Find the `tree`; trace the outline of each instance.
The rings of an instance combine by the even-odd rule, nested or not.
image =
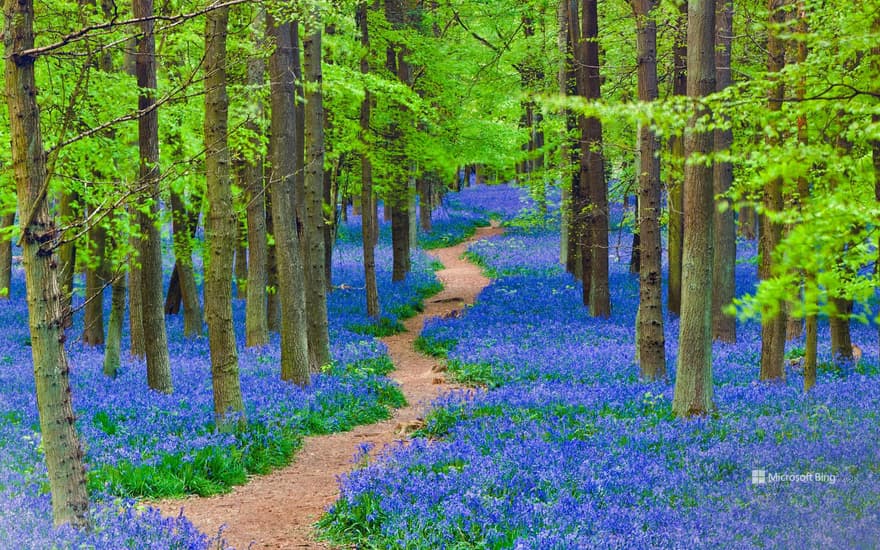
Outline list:
[[[640,262],[639,269],[640,295],[637,332],[640,370],[643,379],[654,380],[666,378],[665,355],[665,340],[663,327],[660,216],[660,161],[657,155],[659,141],[655,133],[648,124],[642,124],[639,131],[640,168],[638,173],[639,189],[637,207],[638,213]],[[656,7],[655,0],[632,0],[632,7],[636,18],[638,49],[638,89],[639,101],[654,102],[658,96],[658,86],[656,56],[657,29],[653,11]]]
[[[305,226],[304,235],[307,247],[306,264],[307,293],[306,297],[310,362],[312,371],[317,372],[321,367],[330,363],[329,339],[328,328],[325,240],[324,229],[326,224],[324,214],[324,122],[322,61],[321,52],[322,37],[320,13],[316,9],[311,15],[303,45],[305,52],[305,139],[307,146],[305,173]]]
[[[733,181],[733,165],[729,160],[717,159],[714,164],[714,195],[723,197],[715,211],[715,251],[713,271],[713,282],[714,294],[712,312],[713,338],[721,342],[736,342],[736,318],[724,313],[724,308],[733,302],[735,295],[736,229],[733,203],[726,198]],[[718,91],[722,91],[732,83],[731,66],[731,47],[733,36],[733,0],[721,0],[717,2],[716,27],[716,85]],[[729,128],[720,128],[715,130],[715,150],[717,154],[727,154],[733,142],[733,131]]]
[[[668,311],[675,315],[681,315],[683,214],[683,184],[678,167],[684,157],[684,138],[676,134],[670,141],[670,157],[674,162],[668,178],[668,259],[669,268],[668,273]],[[673,48],[673,77],[672,94],[678,96],[687,95],[687,64],[688,44],[687,40],[688,2],[683,0],[679,5],[679,10]]]
[[[782,239],[782,224],[772,216],[784,209],[782,188],[783,184],[782,177],[777,177],[767,183],[764,188],[763,201],[764,213],[760,219],[759,252],[760,256],[759,275],[763,280],[772,277],[774,267],[773,256]],[[784,6],[787,0],[768,0],[768,7],[770,15],[770,27],[768,39],[768,48],[767,69],[770,76],[776,79],[769,93],[767,109],[771,113],[778,113],[782,108],[785,87],[784,82],[779,74],[785,66],[785,43],[779,35],[781,26],[785,20]],[[777,312],[761,316],[762,342],[760,376],[760,380],[778,380],[785,378],[784,361],[785,331],[786,323],[784,309],[780,307]],[[768,138],[771,146],[780,139],[776,137],[782,128],[777,128]]]
[[[225,7],[210,11],[206,16],[205,41],[205,119],[204,126],[208,213],[206,226],[207,258],[205,285],[205,305],[210,349],[215,420],[218,426],[223,427],[229,423],[230,412],[242,413],[244,409],[241,391],[235,333],[232,312],[232,284],[233,256],[238,235],[238,218],[233,206],[230,176],[230,158],[228,146],[228,105],[226,67],[226,44],[229,8]]]
[[[164,317],[161,252],[161,242],[158,228],[155,222],[158,212],[160,189],[158,122],[158,111],[155,107],[155,93],[157,86],[153,8],[153,0],[133,0],[133,17],[144,20],[138,25],[142,34],[138,37],[135,69],[140,92],[138,104],[140,115],[138,119],[140,159],[140,183],[144,188],[146,197],[138,206],[138,219],[141,235],[138,241],[139,260],[141,264],[139,282],[142,311],[141,318],[147,366],[147,377],[150,388],[169,394],[173,390]],[[137,336],[133,332],[132,339]]]
[[[713,133],[705,127],[709,113],[700,100],[715,91],[715,0],[693,0],[688,4],[687,39],[687,92],[696,109],[689,122],[685,135],[684,219],[682,297],[677,374],[672,408],[675,415],[681,417],[707,414],[713,407],[711,307],[712,303],[713,235],[714,196],[713,191],[713,171],[702,159],[694,157],[709,155],[714,147]]]
[[[89,505],[82,449],[77,436],[72,405],[67,358],[64,348],[64,302],[59,284],[57,246],[60,236],[48,208],[46,193],[48,178],[45,152],[43,145],[34,71],[35,56],[20,53],[34,48],[34,13],[32,0],[6,0],[4,4],[5,86],[9,114],[13,168],[21,216],[22,256],[25,272],[29,324],[42,446],[45,455],[52,501],[53,518],[56,525],[69,524],[80,527],[89,525]]]
[[[294,70],[294,55],[292,26],[297,23],[276,22],[273,16],[269,16],[268,27],[275,44],[269,65],[271,89],[270,153],[272,168],[270,179],[272,216],[277,262],[278,291],[281,313],[281,379],[307,386],[310,382],[305,304],[304,273],[302,262],[300,241],[295,225],[296,214],[293,202],[296,171],[295,152],[298,145],[296,141],[296,118]]]
[[[268,259],[266,218],[267,214],[264,185],[264,166],[259,144],[260,125],[256,121],[264,117],[264,107],[262,99],[257,99],[255,117],[247,119],[245,126],[251,136],[249,141],[252,148],[251,157],[245,159],[242,176],[247,195],[246,215],[247,219],[248,265],[246,307],[246,346],[264,346],[269,341],[267,311],[267,265]],[[266,64],[261,54],[249,56],[247,63],[247,83],[249,88],[256,89],[263,86]],[[258,50],[262,45],[261,35],[265,26],[265,13],[260,9],[253,25],[255,40]]]
[[[611,313],[609,270],[608,203],[602,140],[602,124],[598,117],[586,117],[583,122],[581,148],[581,194],[586,193],[588,206],[585,215],[588,249],[582,249],[582,257],[585,285],[587,281],[586,271],[590,270],[588,303],[591,315],[597,317],[609,317]],[[598,22],[597,0],[583,0],[582,4],[584,83],[583,95],[588,101],[601,99],[599,63]]]
[[[365,89],[360,108],[361,172],[361,202],[363,261],[365,277],[366,311],[367,315],[376,320],[380,315],[376,277],[374,227],[376,223],[376,216],[375,199],[372,188],[372,167],[369,150],[370,122],[372,99],[369,89]],[[361,2],[357,8],[356,17],[361,35],[361,43],[363,50],[360,60],[360,72],[364,75],[369,75],[369,50],[370,44],[368,22],[368,10],[366,2]]]

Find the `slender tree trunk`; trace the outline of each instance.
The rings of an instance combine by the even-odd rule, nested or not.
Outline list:
[[[118,273],[115,277],[112,284],[110,317],[108,321],[105,351],[103,362],[103,373],[112,378],[116,377],[120,364],[121,346],[124,324],[126,289],[125,273]]]
[[[386,217],[390,213],[392,231],[393,281],[403,281],[410,270],[410,250],[412,246],[410,239],[410,223],[408,179],[402,172],[397,182],[386,196]],[[405,58],[405,49],[401,44],[389,43],[386,49],[386,68],[404,84],[410,84],[410,67]],[[385,0],[385,17],[394,30],[402,29],[405,22],[405,7],[402,0]],[[398,121],[396,119],[391,125],[389,141],[396,146],[391,155],[398,166],[404,166],[402,145],[398,144],[402,137]]]
[[[158,216],[159,192],[159,175],[158,109],[150,109],[156,103],[155,93],[157,82],[155,52],[154,21],[149,19],[140,24],[141,35],[139,39],[136,60],[136,72],[139,89],[139,110],[144,113],[138,118],[140,159],[140,183],[146,187],[147,202],[138,215],[141,234],[140,244],[142,317],[148,384],[152,389],[165,393],[172,393],[172,383],[163,305],[161,242],[159,231],[155,221]],[[153,0],[133,0],[133,14],[135,18],[151,18],[153,14]]]
[[[582,174],[582,182],[586,182],[590,204],[590,210],[587,218],[590,250],[590,315],[597,317],[609,317],[611,313],[609,278],[609,226],[607,188],[605,176],[601,120],[594,117],[586,117],[585,130],[582,152],[582,172],[586,168],[585,178]],[[601,99],[599,65],[598,20],[597,0],[583,0],[583,32],[586,67],[586,96],[589,101]]]
[[[278,268],[276,252],[274,223],[272,211],[273,210],[271,174],[268,174],[264,186],[264,192],[266,200],[266,234],[272,236],[272,244],[267,244],[267,259],[266,263],[267,275],[267,300],[266,313],[268,330],[272,332],[279,332],[281,327],[281,307],[278,292]],[[271,151],[270,153],[270,165],[271,163]]]
[[[9,299],[11,295],[12,250],[12,240],[8,238],[2,238],[0,241],[0,299]],[[11,227],[14,223],[15,219],[15,212],[4,214],[0,219],[0,226],[4,229]]]
[[[362,145],[361,158],[361,186],[363,262],[365,276],[366,306],[367,315],[377,320],[380,314],[376,277],[374,227],[376,223],[376,213],[375,198],[372,191],[372,164],[369,156],[370,146],[370,121],[372,102],[371,92],[365,89],[365,95],[362,101],[360,112],[360,136]],[[368,10],[366,1],[358,4],[356,16],[361,34],[361,42],[364,52],[360,60],[360,72],[365,75],[369,74],[369,49]]]
[[[305,120],[305,136],[307,147],[305,178],[305,231],[308,248],[307,281],[306,295],[310,365],[312,372],[319,372],[321,367],[330,363],[327,302],[327,287],[325,266],[324,205],[324,134],[323,79],[321,65],[321,52],[322,36],[320,15],[315,11],[307,27],[308,31],[303,43],[305,64],[306,91]]]
[[[762,318],[762,346],[760,376],[760,380],[785,380],[784,361],[785,331],[786,323],[784,311],[781,307],[779,312],[771,318]],[[768,73],[778,79],[785,63],[785,43],[779,36],[780,29],[775,27],[785,22],[784,6],[787,0],[768,0],[771,27],[768,39]],[[782,238],[782,224],[772,220],[770,216],[762,215],[760,221],[759,251],[761,259],[759,275],[762,280],[772,278],[774,268],[773,255]],[[784,208],[781,177],[765,184],[763,205],[766,212],[780,212]],[[784,85],[780,79],[770,91],[768,110],[772,112],[781,110],[784,93]],[[771,145],[775,144],[777,140],[771,137]]]
[[[8,111],[13,172],[21,214],[22,256],[25,273],[30,337],[42,447],[45,456],[55,525],[68,524],[78,527],[89,526],[89,504],[82,450],[76,431],[69,379],[69,368],[64,347],[64,303],[59,283],[58,258],[54,251],[60,235],[50,214],[43,187],[47,177],[45,151],[43,147],[34,73],[35,58],[17,53],[34,48],[34,13],[32,0],[4,0],[5,87]]]
[[[712,304],[713,235],[713,169],[700,162],[686,162],[695,155],[708,155],[714,148],[714,137],[711,131],[696,131],[697,118],[706,114],[705,108],[699,108],[692,117],[685,134],[684,222],[683,248],[682,301],[679,340],[678,364],[672,410],[677,417],[685,417],[707,414],[713,407],[711,308]],[[687,40],[688,96],[696,102],[715,91],[715,0],[693,0],[689,2]]]
[[[830,301],[834,311],[829,317],[832,359],[833,363],[841,367],[852,364],[854,358],[853,353],[853,345],[850,328],[850,317],[853,308],[853,304],[852,300],[836,297],[832,297]]]
[[[178,314],[182,303],[184,314],[184,335],[188,337],[201,335],[203,321],[201,305],[192,262],[192,241],[196,235],[201,209],[202,197],[194,192],[191,198],[192,204],[188,209],[181,194],[172,191],[171,196],[173,236],[176,260],[165,302],[165,312],[169,314]]]
[[[236,225],[238,229],[235,242],[234,261],[235,298],[240,299],[245,299],[246,295],[248,264],[247,229],[244,220],[239,220]]]
[[[86,269],[86,301],[84,309],[84,326],[82,338],[84,344],[95,346],[104,344],[104,322],[103,293],[106,282],[107,269],[105,256],[106,242],[106,230],[98,224],[89,230],[90,240],[92,248],[93,264]]]
[[[72,241],[59,246],[58,255],[61,269],[59,275],[64,304],[64,314],[63,323],[65,328],[69,328],[73,325],[72,312],[72,300],[76,270],[77,254],[77,243]],[[66,190],[62,192],[60,203],[60,216],[62,225],[70,225],[77,221],[79,213],[73,205],[79,202],[79,197],[77,193]]]
[[[243,172],[244,183],[247,193],[247,233],[249,257],[247,278],[246,315],[246,345],[250,347],[267,345],[269,341],[267,317],[267,265],[268,259],[266,225],[266,199],[263,185],[264,169],[262,156],[255,154],[253,158],[247,160]],[[253,89],[258,89],[264,85],[265,62],[259,54],[248,59],[247,72],[247,84]],[[264,46],[261,36],[265,26],[265,15],[261,10],[254,25],[254,33],[258,50]],[[251,119],[245,124],[252,135],[254,150],[258,150],[260,128],[256,121]],[[258,99],[256,103],[257,112],[256,119],[262,119],[264,115],[264,107],[262,101]]]
[[[296,118],[294,70],[295,65],[292,27],[297,23],[284,23],[276,24],[270,15],[268,27],[277,47],[270,58],[271,110],[270,148],[272,163],[271,187],[272,191],[271,202],[277,264],[278,291],[281,311],[281,378],[304,386],[310,383],[304,279],[300,242],[295,223],[295,209],[293,203],[297,167],[295,157],[299,145],[296,141]]]
[[[735,295],[736,227],[733,204],[728,199],[721,199],[721,203],[726,204],[726,208],[716,208],[714,216],[715,230],[715,251],[713,273],[713,297],[712,318],[714,339],[725,342],[736,342],[736,318],[724,313],[724,308],[733,302]],[[732,84],[731,69],[731,54],[733,15],[733,0],[719,0],[717,4],[716,25],[716,85],[719,92]],[[730,189],[733,179],[733,164],[726,161],[716,161],[714,165],[714,194],[724,196]],[[720,152],[727,152],[733,144],[733,134],[731,129],[716,129],[715,134],[715,151]]]
[[[650,381],[666,378],[665,339],[663,325],[662,296],[661,240],[659,219],[661,206],[660,161],[656,153],[659,148],[659,140],[649,125],[640,125],[639,190],[637,205],[639,233],[640,267],[639,271],[640,291],[639,315],[637,327],[640,371],[642,379]],[[638,39],[638,85],[639,101],[652,102],[658,98],[658,84],[656,58],[657,27],[653,12],[656,6],[656,0],[633,0],[632,5],[637,21]]]
[[[668,307],[670,314],[681,315],[683,218],[683,180],[678,175],[674,177],[670,175],[668,186],[668,263],[669,267],[668,298]],[[681,2],[679,6],[679,12],[673,52],[673,94],[680,96],[687,95],[687,39],[688,9],[687,2]],[[676,174],[679,169],[683,170],[684,150],[684,136],[674,136],[670,141],[670,157],[674,166],[672,174]]]
[[[232,312],[232,285],[233,257],[239,230],[239,222],[233,204],[230,175],[230,158],[228,146],[228,104],[226,66],[226,42],[229,13],[229,7],[214,9],[206,14],[205,41],[205,118],[204,127],[208,213],[206,223],[207,258],[205,285],[205,306],[210,350],[215,421],[218,427],[228,428],[231,413],[242,414],[244,409],[241,391],[236,341]]]
[[[432,203],[432,175],[426,174],[421,178],[419,194],[420,198],[419,219],[421,228],[425,233],[430,233],[432,229],[432,220],[431,215],[433,206]]]

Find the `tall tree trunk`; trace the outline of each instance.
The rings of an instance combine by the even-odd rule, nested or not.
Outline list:
[[[637,335],[641,378],[650,381],[666,378],[665,340],[663,325],[662,302],[661,240],[659,219],[661,205],[660,160],[656,153],[659,148],[659,140],[649,125],[640,125],[640,153],[638,177],[639,181],[638,208],[640,267],[639,272],[640,296]],[[656,6],[656,0],[633,0],[632,5],[637,20],[638,70],[638,99],[643,102],[654,102],[658,97],[658,85],[656,57],[657,28],[653,13]]]
[[[872,157],[874,170],[875,186],[875,200],[880,204],[880,140],[874,140],[871,142],[872,148]],[[872,47],[871,51],[872,65],[875,74],[880,74],[880,45]],[[880,32],[880,17],[875,17],[872,27],[875,32]],[[880,115],[876,114],[872,116],[874,124],[880,124]],[[880,325],[878,325],[878,337],[880,337]],[[880,257],[877,258],[878,266],[880,266]],[[880,251],[880,245],[877,250]],[[875,79],[875,86],[877,82]]]
[[[188,209],[182,196],[173,190],[171,196],[173,239],[176,260],[165,302],[165,313],[177,314],[182,303],[184,314],[184,333],[186,337],[201,335],[203,322],[202,311],[192,261],[192,241],[196,236],[201,209],[202,197],[197,193],[193,193],[191,197],[192,203]]]
[[[853,353],[853,345],[850,328],[850,317],[853,307],[853,301],[844,298],[832,297],[830,301],[833,307],[833,311],[829,318],[831,342],[831,353],[834,364],[842,367],[851,364],[854,358]]]
[[[586,221],[586,213],[590,207],[588,186],[583,174],[582,143],[585,130],[585,117],[581,115],[568,120],[569,131],[573,133],[577,127],[579,135],[577,141],[573,143],[571,149],[573,172],[571,184],[572,193],[571,234],[574,247],[569,250],[570,272],[582,282],[582,301],[585,306],[589,306],[590,294],[590,270],[589,237]],[[585,52],[581,39],[581,20],[578,0],[569,0],[568,9],[568,22],[569,46],[571,53],[571,67],[569,77],[570,95],[586,96]]]
[[[232,312],[232,288],[233,254],[238,240],[239,222],[233,205],[230,175],[230,157],[228,147],[228,105],[226,67],[226,44],[229,7],[211,10],[206,16],[205,39],[205,116],[204,127],[208,213],[206,223],[207,258],[205,285],[205,306],[210,350],[215,423],[222,428],[228,427],[231,413],[242,414],[244,409],[241,391],[236,341]]]
[[[124,273],[118,272],[113,280],[112,284],[110,316],[108,321],[105,351],[103,362],[103,372],[107,377],[115,378],[120,365],[121,341],[123,336],[126,290],[126,279]]]
[[[293,203],[297,167],[295,157],[299,145],[296,141],[296,118],[294,70],[295,65],[292,27],[298,23],[275,23],[270,15],[268,26],[275,43],[275,49],[270,59],[271,105],[270,151],[272,163],[272,172],[270,184],[272,190],[271,203],[277,263],[278,290],[281,314],[281,378],[304,386],[310,383],[304,279],[300,242],[295,223],[295,209]]]
[[[670,176],[668,186],[668,270],[669,274],[668,289],[668,311],[674,315],[681,315],[683,240],[683,180],[677,176]],[[687,63],[688,45],[687,36],[688,14],[688,2],[681,2],[679,6],[679,12],[673,52],[673,95],[683,96],[687,94]],[[670,141],[670,157],[675,168],[671,171],[674,175],[679,168],[683,167],[684,153],[684,136],[674,136]]]
[[[371,92],[365,89],[365,95],[360,107],[360,137],[362,146],[361,155],[361,188],[363,261],[365,277],[366,307],[367,316],[378,319],[380,313],[376,277],[374,227],[377,223],[376,216],[376,201],[372,191],[372,164],[369,156],[370,146],[370,121],[372,102]],[[357,5],[356,17],[361,35],[361,43],[364,53],[360,60],[360,72],[365,75],[369,74],[369,50],[368,9],[366,1]]]
[[[727,207],[715,209],[715,251],[713,273],[713,299],[712,314],[713,336],[716,340],[732,343],[736,341],[736,318],[724,313],[724,308],[733,302],[735,295],[736,233],[736,225],[732,201],[721,199]],[[719,0],[717,4],[716,25],[716,85],[719,92],[732,84],[731,67],[731,54],[733,15],[733,0]],[[714,194],[724,196],[730,189],[733,179],[733,164],[726,161],[716,161],[714,165]],[[733,134],[731,129],[717,129],[715,133],[715,151],[724,153],[729,150],[733,142]]]
[[[279,332],[281,328],[281,306],[278,291],[278,263],[276,252],[274,222],[273,217],[271,173],[265,178],[264,191],[266,202],[266,234],[272,236],[272,243],[267,245],[267,259],[266,263],[267,275],[267,300],[266,313],[268,330],[272,332]],[[271,150],[270,152],[270,166],[271,164]]]
[[[410,270],[410,250],[413,244],[410,240],[410,223],[408,178],[402,173],[386,197],[386,217],[390,208],[392,231],[393,281],[403,281]],[[410,84],[411,74],[409,64],[405,58],[405,48],[399,43],[389,43],[386,49],[386,68],[404,84]],[[385,0],[385,17],[394,30],[402,29],[405,22],[405,8],[403,0]],[[396,166],[403,166],[407,163],[403,156],[403,146],[398,143],[403,138],[399,123],[396,119],[388,132],[389,136],[388,141],[396,147],[392,154]]]
[[[5,88],[8,111],[13,172],[21,215],[22,255],[25,274],[31,347],[41,434],[41,445],[45,456],[55,525],[69,524],[80,528],[89,524],[89,504],[82,450],[76,431],[69,379],[69,368],[64,347],[63,309],[64,305],[58,278],[58,258],[55,252],[60,235],[49,212],[44,186],[47,182],[46,157],[42,142],[39,110],[37,105],[34,69],[35,58],[17,53],[34,48],[34,13],[32,0],[4,0]]]
[[[104,317],[103,298],[107,275],[107,270],[105,254],[106,246],[106,229],[99,225],[94,225],[89,231],[91,245],[93,250],[90,254],[93,258],[91,265],[86,268],[86,301],[84,309],[84,325],[82,339],[84,344],[95,346],[104,344]]]
[[[420,200],[419,209],[419,219],[421,230],[429,234],[432,229],[432,220],[431,215],[433,206],[432,205],[432,174],[425,174],[420,178],[419,193]]]
[[[240,299],[246,298],[248,262],[247,232],[245,220],[237,220],[236,226],[238,230],[236,234],[234,256],[234,264],[235,298]]]
[[[595,117],[587,117],[585,121],[585,129],[581,152],[582,184],[586,183],[590,205],[587,220],[589,236],[590,274],[590,292],[589,303],[591,315],[597,317],[609,317],[611,313],[609,278],[609,229],[607,187],[605,178],[604,159],[601,121]],[[601,99],[599,64],[598,23],[597,0],[583,0],[583,21],[584,57],[586,64],[586,99],[591,100]]]
[[[683,250],[682,296],[677,373],[673,401],[673,411],[676,416],[683,417],[707,414],[713,407],[711,310],[712,304],[713,237],[713,169],[700,162],[686,162],[695,155],[705,156],[711,153],[715,145],[712,131],[696,131],[697,118],[706,114],[705,108],[698,108],[690,120],[685,135],[684,221]],[[689,2],[687,40],[688,96],[695,102],[715,91],[715,0],[693,0]]]
[[[324,202],[324,113],[322,84],[321,53],[322,35],[320,13],[314,11],[307,26],[308,33],[303,42],[305,65],[305,101],[305,137],[307,145],[307,162],[305,166],[305,231],[308,248],[306,272],[307,290],[306,296],[310,366],[313,373],[331,362],[329,346],[326,273],[325,269]]]
[[[151,389],[165,393],[171,393],[173,389],[163,306],[161,242],[159,231],[155,221],[158,216],[160,174],[159,169],[158,110],[154,108],[157,84],[153,11],[153,0],[133,0],[133,14],[136,19],[147,19],[139,24],[141,34],[139,38],[136,59],[136,75],[140,91],[138,109],[143,113],[138,119],[140,159],[140,184],[145,187],[146,200],[138,214],[141,237],[138,248],[140,253],[140,283],[142,307],[142,320],[148,384]]]
[[[784,361],[785,331],[786,323],[784,311],[781,307],[779,312],[771,318],[762,318],[762,342],[760,376],[760,380],[785,380]],[[787,0],[767,0],[770,14],[770,26],[768,40],[768,73],[778,80],[771,89],[768,101],[768,110],[774,112],[781,110],[784,94],[784,84],[779,77],[785,63],[785,43],[779,36],[779,26],[785,22],[784,6]],[[773,255],[782,238],[782,224],[774,221],[766,214],[760,217],[759,253],[761,260],[759,268],[759,275],[762,280],[772,278],[774,268]],[[779,212],[784,208],[781,177],[765,184],[763,200],[764,211],[772,213]],[[776,144],[777,138],[769,138],[771,146]]]
[[[247,194],[247,232],[249,258],[248,262],[246,308],[246,343],[247,347],[267,345],[269,341],[267,317],[267,265],[268,259],[266,227],[266,203],[263,182],[263,160],[261,155],[255,153],[253,158],[247,160],[242,173]],[[247,85],[253,89],[258,89],[264,85],[265,61],[261,55],[254,55],[247,60]],[[254,34],[258,51],[264,46],[261,34],[265,32],[265,15],[261,9],[254,24]],[[247,129],[251,132],[254,151],[258,151],[260,126],[252,117],[246,123]],[[256,103],[257,119],[264,118],[264,104],[259,98]]]
[[[61,269],[59,275],[64,304],[64,312],[63,323],[65,328],[70,328],[73,323],[72,299],[77,258],[77,244],[74,240],[59,246],[58,255]],[[79,202],[79,195],[75,192],[64,190],[60,200],[60,216],[62,225],[69,225],[75,223],[79,217],[79,213],[73,205]]]
[[[11,295],[12,252],[12,239],[5,237],[0,239],[0,299],[9,299]],[[15,211],[11,213],[5,214],[0,217],[0,228],[5,229],[13,226],[15,219]]]

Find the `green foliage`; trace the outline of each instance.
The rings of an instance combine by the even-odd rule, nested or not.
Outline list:
[[[378,321],[366,324],[359,324],[355,323],[347,325],[348,329],[355,333],[369,335],[379,338],[386,337],[406,331],[404,327],[396,318],[380,317]]]
[[[472,386],[493,388],[501,385],[501,379],[491,364],[483,363],[471,364],[462,362],[458,360],[452,360],[447,363],[448,371],[453,381],[466,385]]]
[[[446,358],[449,352],[458,342],[453,339],[436,339],[429,336],[418,336],[414,342],[414,346],[416,350],[426,355],[441,358]]]

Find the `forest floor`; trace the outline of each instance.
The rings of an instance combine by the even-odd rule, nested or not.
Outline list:
[[[223,525],[223,539],[236,548],[329,548],[316,540],[313,525],[339,496],[337,477],[353,469],[353,458],[363,444],[373,444],[372,455],[388,444],[405,438],[407,433],[418,427],[426,407],[442,392],[451,388],[437,370],[443,360],[426,356],[414,350],[414,342],[421,332],[426,318],[449,315],[473,303],[476,297],[490,282],[481,272],[480,268],[461,258],[469,242],[503,233],[502,228],[494,226],[478,228],[473,237],[455,246],[433,250],[429,253],[446,267],[436,273],[445,290],[425,300],[423,312],[405,321],[405,332],[382,339],[396,368],[390,375],[399,385],[409,405],[395,411],[392,418],[382,422],[357,427],[350,431],[322,436],[308,437],[290,465],[267,475],[252,477],[247,484],[233,488],[230,493],[207,498],[191,497],[151,503],[167,515],[183,514],[203,532],[213,537]]]

